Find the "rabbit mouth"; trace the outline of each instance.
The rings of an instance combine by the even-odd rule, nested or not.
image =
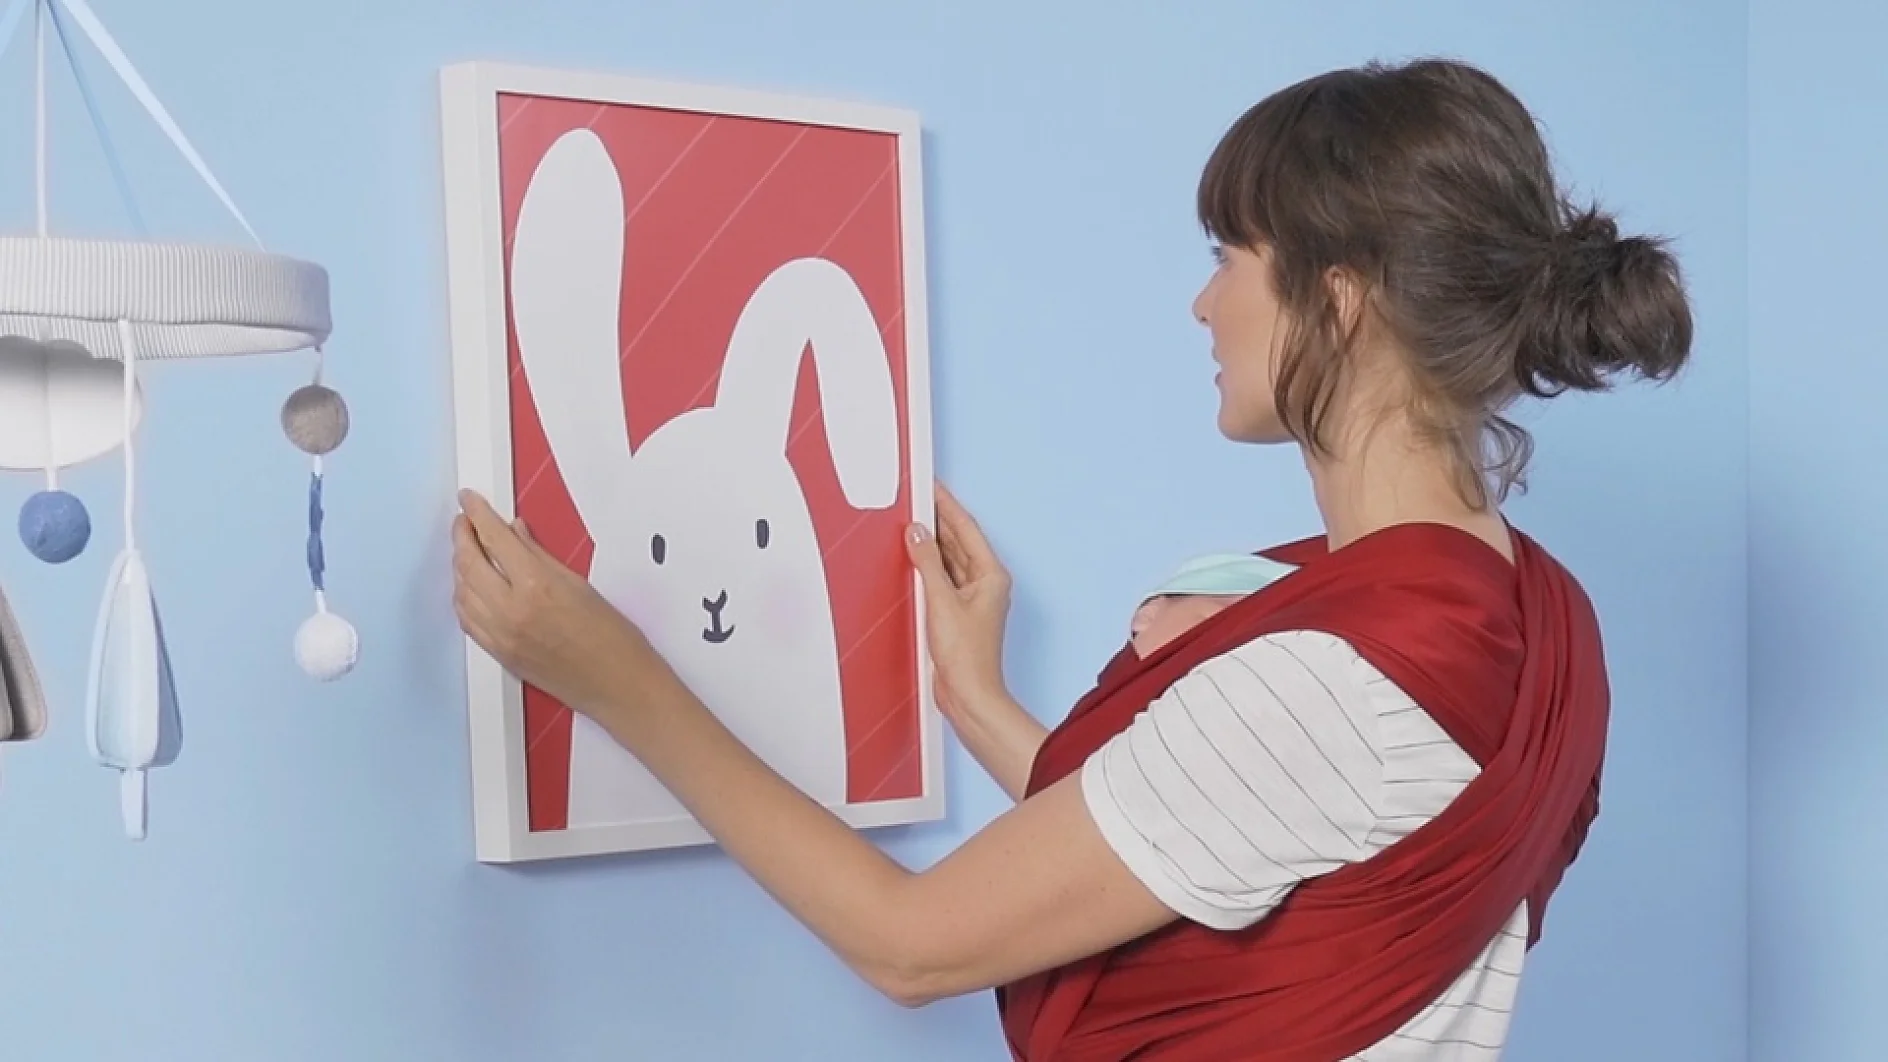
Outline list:
[[[724,589],[716,599],[703,598],[702,603],[703,607],[709,614],[709,626],[701,632],[703,639],[712,644],[719,644],[727,641],[732,635],[735,629],[733,625],[722,626],[722,612],[728,601],[728,592]]]

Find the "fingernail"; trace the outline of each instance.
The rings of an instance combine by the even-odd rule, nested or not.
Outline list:
[[[926,529],[920,523],[913,523],[908,526],[907,533],[908,542],[914,545],[921,544],[926,536]]]

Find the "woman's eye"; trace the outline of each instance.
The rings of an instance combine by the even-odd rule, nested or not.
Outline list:
[[[763,518],[756,521],[756,538],[757,546],[763,549],[768,546],[770,539],[770,528],[767,520]]]
[[[654,561],[658,565],[663,563],[666,557],[666,542],[662,534],[655,534],[651,541],[651,554]]]

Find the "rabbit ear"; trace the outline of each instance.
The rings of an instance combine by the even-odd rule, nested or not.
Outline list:
[[[840,485],[849,503],[860,509],[881,509],[895,501],[900,481],[896,399],[880,329],[855,281],[833,261],[804,257],[781,265],[755,290],[735,326],[720,379],[715,406],[767,446],[785,450],[800,358],[811,343],[825,424]]]
[[[565,133],[551,146],[537,166],[520,205],[511,258],[511,309],[524,371],[557,466],[581,518],[594,536],[609,524],[630,458],[619,351],[619,308],[626,214],[619,176],[601,140],[587,128]]]

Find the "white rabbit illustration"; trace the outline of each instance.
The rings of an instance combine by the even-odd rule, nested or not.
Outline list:
[[[596,547],[589,580],[629,617],[732,732],[795,786],[830,807],[846,801],[847,761],[838,658],[828,587],[807,501],[786,453],[799,359],[811,344],[835,470],[848,502],[859,509],[886,509],[896,500],[901,480],[896,400],[879,327],[851,276],[820,257],[788,261],[762,281],[734,325],[713,406],[683,412],[656,429],[632,455],[626,423],[618,319],[626,214],[620,178],[602,142],[589,129],[565,133],[541,159],[520,206],[511,261],[511,307],[523,366],[557,466]],[[573,721],[568,822],[571,827],[687,817],[679,803],[600,727],[580,716]]]

